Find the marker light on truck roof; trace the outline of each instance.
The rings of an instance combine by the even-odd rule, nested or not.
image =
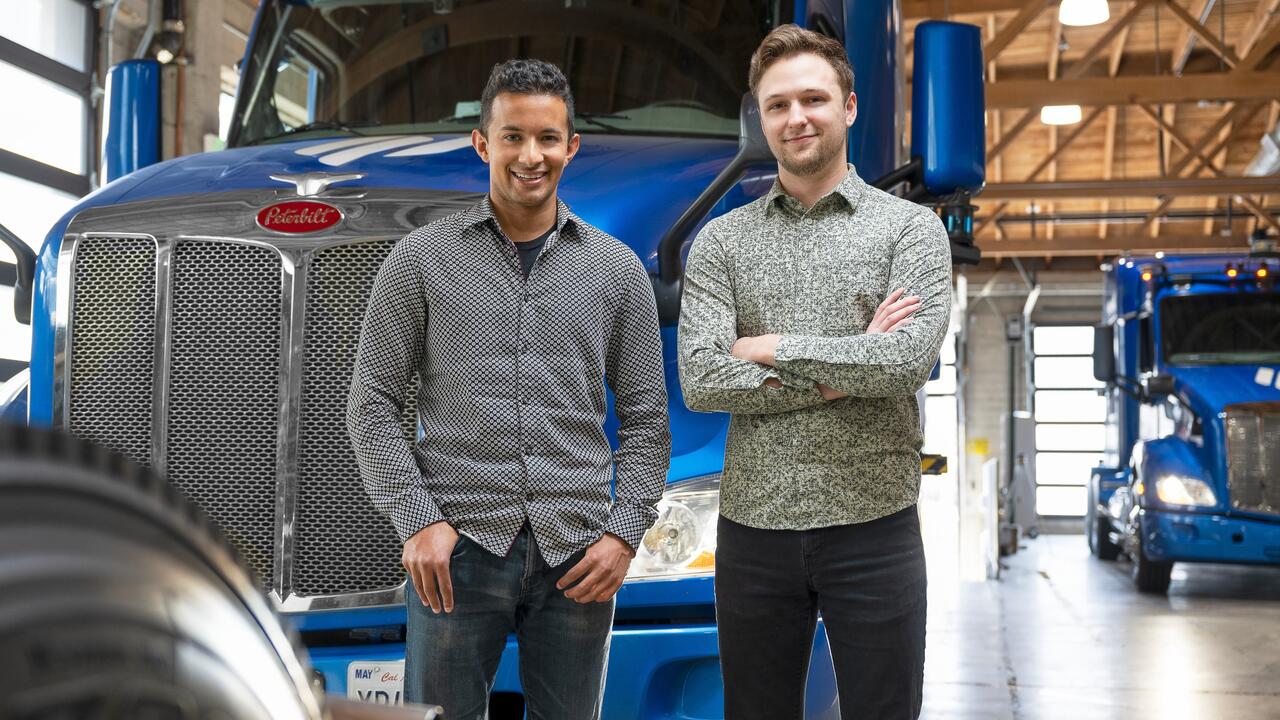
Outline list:
[[[1269,273],[1267,266],[1264,264],[1257,269],[1256,276],[1260,279],[1268,277]]]
[[[1233,279],[1237,277],[1239,272],[1237,268],[1229,264],[1226,269],[1226,273],[1227,277]]]

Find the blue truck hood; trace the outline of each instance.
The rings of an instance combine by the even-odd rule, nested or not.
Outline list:
[[[1239,403],[1280,400],[1280,366],[1258,365],[1226,365],[1169,367],[1167,371],[1175,378],[1178,388],[1186,393],[1195,411],[1202,417],[1219,413],[1228,405]]]
[[[207,153],[175,159],[120,179],[100,193],[111,203],[244,189],[284,186],[270,175],[312,172],[365,173],[365,178],[341,184],[345,187],[486,191],[489,171],[470,146],[469,135],[448,134],[315,139]],[[657,240],[735,154],[738,143],[732,140],[583,134],[580,151],[564,172],[559,195],[584,219],[629,244],[653,271]]]

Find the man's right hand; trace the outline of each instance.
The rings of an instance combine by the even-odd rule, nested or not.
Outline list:
[[[420,599],[438,614],[442,609],[448,614],[454,609],[454,601],[450,573],[450,560],[459,536],[455,529],[448,522],[439,521],[420,530],[405,542],[402,555],[402,563]]]

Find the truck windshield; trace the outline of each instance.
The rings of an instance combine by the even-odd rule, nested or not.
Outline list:
[[[238,146],[326,135],[370,135],[433,132],[467,132],[477,126],[481,91],[494,64],[512,58],[535,58],[553,62],[565,71],[575,97],[578,132],[737,137],[740,100],[747,89],[747,68],[751,53],[771,27],[785,20],[782,0],[447,0],[388,2],[357,0],[305,3],[276,0],[265,4],[245,67],[230,140]]]
[[[1211,294],[1170,297],[1163,300],[1160,306],[1163,355],[1170,364],[1245,364],[1280,363],[1280,294],[1272,293]]]

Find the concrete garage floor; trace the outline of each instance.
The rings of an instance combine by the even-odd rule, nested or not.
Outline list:
[[[983,583],[956,581],[946,549],[930,544],[930,597],[925,697],[922,719],[1139,720],[1272,720],[1280,718],[1280,569],[1213,565],[1176,565],[1168,597],[1142,596],[1132,588],[1129,562],[1103,563],[1090,557],[1083,536],[1048,535],[1024,542],[1025,549],[1006,559],[1001,580]]]

